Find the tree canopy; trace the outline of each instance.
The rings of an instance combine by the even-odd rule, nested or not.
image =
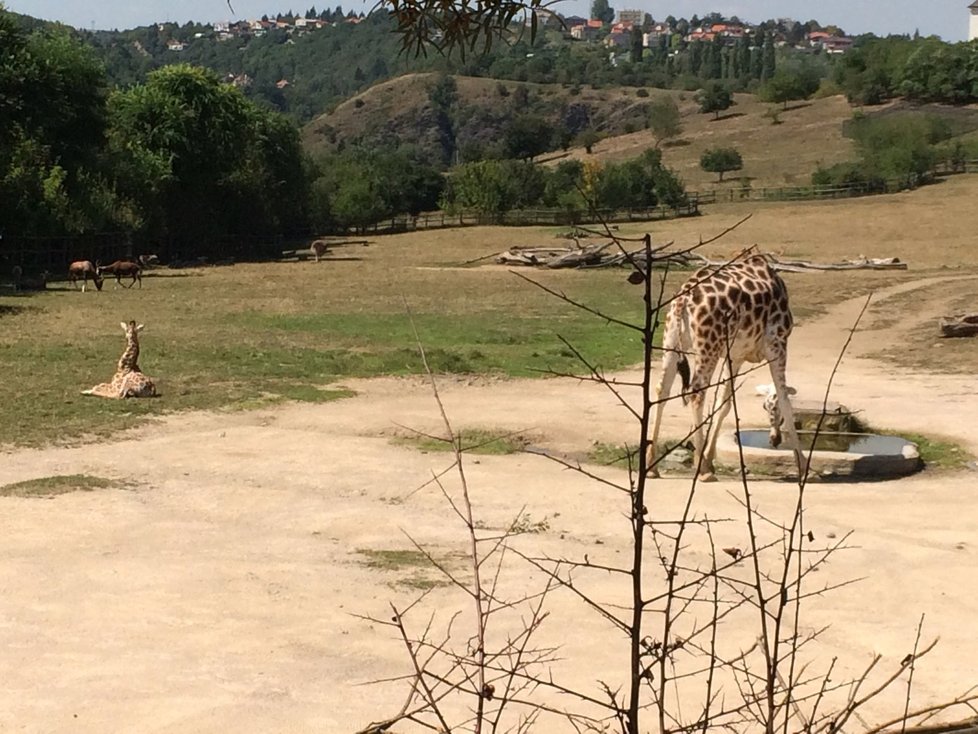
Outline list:
[[[735,148],[729,147],[719,147],[706,150],[701,156],[700,165],[704,171],[718,173],[718,181],[722,183],[724,173],[742,169],[743,163],[741,155]]]

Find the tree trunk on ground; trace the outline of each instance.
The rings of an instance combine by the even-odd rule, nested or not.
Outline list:
[[[942,318],[939,322],[941,336],[946,337],[961,337],[978,336],[978,313],[962,314]]]

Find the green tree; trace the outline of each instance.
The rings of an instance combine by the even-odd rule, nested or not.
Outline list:
[[[718,182],[722,182],[724,173],[731,171],[741,170],[743,166],[741,154],[734,148],[730,147],[719,147],[706,150],[702,155],[700,161],[701,168],[705,171],[719,174]]]
[[[589,127],[579,133],[576,140],[577,144],[583,146],[587,154],[591,155],[594,145],[601,140],[600,134],[594,129]]]
[[[937,155],[934,145],[950,138],[950,131],[946,123],[937,118],[918,115],[904,115],[878,119],[867,117],[855,118],[850,128],[850,134],[856,144],[863,168],[870,174],[886,179],[896,179],[908,180],[924,174],[932,168]]]
[[[760,78],[763,82],[773,77],[776,71],[776,58],[773,34],[768,32],[765,36],[764,43],[761,52],[761,69]]]
[[[102,148],[105,132],[105,104],[107,85],[104,70],[90,49],[61,30],[38,30],[30,32],[0,5],[0,203],[2,226],[9,232],[28,234],[78,232],[111,225],[114,215],[122,211],[103,168]]]
[[[808,99],[818,90],[821,80],[817,70],[810,64],[795,63],[788,65],[784,64],[780,65],[774,75],[763,84],[758,93],[761,99],[765,101],[783,105],[783,109],[787,109],[787,103],[791,101]]]
[[[651,103],[649,113],[649,127],[656,141],[655,148],[658,149],[664,143],[680,136],[682,132],[681,118],[678,106],[672,97],[663,95],[657,98]]]
[[[554,125],[539,115],[524,114],[517,117],[508,124],[503,133],[503,145],[506,156],[510,158],[525,159],[530,159],[551,149]]]
[[[719,113],[730,108],[734,102],[729,88],[723,83],[719,81],[713,81],[707,83],[697,94],[695,98],[700,107],[701,113],[714,113],[715,119],[719,119]]]
[[[630,61],[635,64],[642,62],[644,51],[643,34],[640,26],[636,25],[631,29],[630,38]]]
[[[146,229],[169,239],[178,250],[209,254],[225,254],[221,240],[227,233],[258,234],[279,231],[281,226],[302,227],[305,194],[302,159],[297,130],[292,123],[246,100],[238,89],[221,83],[215,74],[200,68],[180,64],[153,71],[146,84],[115,92],[110,99],[109,152],[120,171],[121,193],[137,203]]]
[[[591,18],[597,19],[601,20],[604,24],[609,24],[613,22],[615,14],[614,8],[609,5],[608,0],[593,0],[591,8]]]
[[[450,173],[445,204],[449,209],[461,208],[475,210],[481,214],[490,215],[498,214],[514,208],[536,204],[544,194],[546,183],[543,172],[532,163],[516,161],[480,161],[459,166]]]

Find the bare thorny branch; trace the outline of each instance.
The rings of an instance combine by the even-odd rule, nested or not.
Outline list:
[[[662,517],[658,507],[649,503],[646,449],[652,412],[660,400],[653,392],[654,335],[671,300],[665,296],[668,266],[659,279],[652,277],[652,262],[659,251],[645,235],[643,257],[635,257],[604,222],[605,231],[642,275],[645,320],[636,326],[524,276],[519,276],[564,302],[617,326],[641,333],[644,345],[641,380],[629,383],[607,376],[581,351],[565,340],[589,375],[585,379],[603,385],[637,422],[641,437],[627,486],[571,461],[547,456],[564,467],[628,497],[631,560],[620,567],[584,556],[583,560],[534,555],[511,547],[512,531],[480,538],[463,464],[465,447],[449,419],[416,332],[419,351],[454,457],[451,467],[430,479],[467,530],[471,580],[463,579],[412,539],[433,565],[470,598],[474,627],[463,652],[452,647],[451,634],[432,640],[431,619],[419,636],[411,637],[404,623],[406,611],[395,611],[394,622],[412,663],[409,694],[397,715],[362,731],[378,732],[398,721],[433,715],[435,727],[454,732],[442,705],[449,696],[465,696],[469,713],[455,726],[474,731],[529,731],[544,714],[557,716],[577,731],[594,731],[613,721],[624,734],[644,733],[643,716],[651,713],[661,732],[705,732],[715,728],[762,730],[768,734],[835,734],[862,708],[905,675],[907,690],[902,715],[868,733],[927,717],[955,706],[971,706],[978,696],[970,690],[944,704],[911,710],[911,691],[917,660],[932,650],[936,642],[919,649],[922,620],[913,649],[896,670],[874,683],[879,656],[857,678],[837,681],[838,662],[833,657],[824,673],[814,672],[814,660],[802,660],[801,652],[817,642],[823,629],[803,631],[803,601],[848,584],[854,580],[831,581],[809,590],[804,581],[847,545],[848,534],[838,542],[814,548],[804,518],[807,475],[800,468],[793,508],[784,522],[768,516],[756,507],[743,454],[739,460],[740,505],[743,509],[747,548],[724,549],[733,560],[719,562],[713,526],[731,519],[696,514],[697,478],[692,478],[678,518]],[[532,646],[531,639],[547,616],[545,601],[559,588],[566,591],[625,637],[629,675],[623,686],[601,681],[595,694],[576,689],[557,681],[548,667],[557,661],[556,649]],[[504,555],[510,551],[544,578],[543,591],[508,600],[498,595]],[[755,608],[757,641],[736,654],[722,654],[721,626],[749,607]],[[629,579],[629,604],[608,601],[587,590],[588,573]],[[491,619],[496,613],[526,609],[520,630],[491,651],[487,646]],[[869,300],[852,327],[828,378],[816,439],[821,430],[831,387]],[[746,369],[711,382],[716,391],[749,373]],[[642,405],[634,409],[621,390],[639,388]],[[481,573],[490,556],[498,558],[488,588]],[[561,708],[537,696],[545,690],[571,703]],[[684,251],[691,252],[737,228],[745,219],[719,234]],[[736,430],[741,424],[735,389],[730,397]],[[506,706],[516,706],[522,712],[506,726]],[[705,546],[707,563],[686,558]],[[452,490],[444,483],[450,472],[456,474],[458,489]],[[718,407],[704,419],[708,437]],[[654,589],[650,586],[653,567],[661,574]]]

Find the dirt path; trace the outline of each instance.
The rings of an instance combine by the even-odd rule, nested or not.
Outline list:
[[[388,632],[351,615],[388,615],[387,600],[405,603],[414,593],[394,582],[405,575],[366,568],[361,550],[409,548],[402,531],[449,554],[464,545],[443,502],[434,491],[411,492],[447,463],[444,457],[390,444],[400,425],[431,432],[440,428],[437,409],[422,379],[350,381],[359,397],[330,404],[294,405],[270,411],[174,417],[109,443],[3,454],[0,483],[56,474],[81,473],[136,480],[139,488],[64,495],[52,500],[3,499],[0,530],[0,732],[344,732],[399,706],[397,686],[363,687],[356,683],[406,672],[405,660]],[[978,644],[970,630],[978,609],[974,593],[978,531],[972,518],[977,474],[923,475],[896,483],[811,485],[808,524],[819,537],[855,532],[852,549],[836,557],[821,575],[825,583],[866,576],[865,581],[811,601],[809,627],[829,625],[818,660],[840,656],[840,669],[856,670],[878,651],[893,665],[909,652],[919,616],[926,612],[925,638],[940,635],[943,643],[919,672],[915,705],[943,698],[973,683]],[[520,507],[549,529],[523,539],[531,551],[617,562],[627,550],[622,508],[613,493],[538,456],[480,457],[467,470],[482,520],[490,527],[505,527]],[[605,389],[568,380],[441,380],[446,409],[457,425],[527,429],[534,442],[558,451],[584,453],[592,442],[635,440],[627,413]],[[945,434],[978,451],[978,379],[968,376],[905,374],[862,356],[877,349],[889,331],[860,335],[836,378],[833,398],[863,411],[874,425]],[[597,670],[606,679],[622,669],[616,633],[570,600],[560,597],[542,640],[563,644],[562,679],[593,690]],[[798,330],[792,342],[788,377],[805,398],[818,398],[861,302],[851,300]],[[728,482],[703,487],[697,502],[714,517],[739,516]],[[770,514],[788,513],[794,495],[781,483],[757,482],[754,495]],[[687,481],[668,478],[656,484],[657,512],[678,512]],[[743,545],[739,523],[730,523],[718,532],[717,544]],[[440,589],[432,597],[445,611],[463,606],[456,594]],[[595,579],[595,593],[613,597],[621,592],[609,579]],[[532,583],[524,571],[514,571],[507,581],[515,592]],[[749,421],[762,419],[758,400],[743,405]],[[911,288],[905,284],[877,294],[884,301]],[[668,417],[678,430],[688,418],[677,408]],[[882,704],[902,707],[902,690]],[[919,288],[938,286],[936,279],[914,283]]]

